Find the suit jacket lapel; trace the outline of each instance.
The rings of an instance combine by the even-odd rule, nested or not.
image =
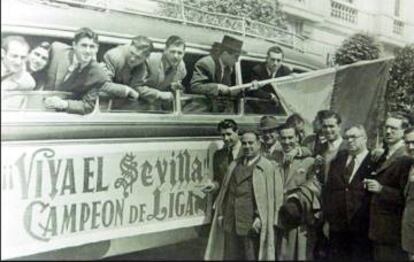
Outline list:
[[[69,67],[71,64],[73,60],[73,54],[74,56],[73,50],[69,49],[68,50],[65,54],[66,57],[59,63],[58,64],[57,73],[56,71],[57,79],[59,79],[62,81],[59,83],[59,87],[64,81],[65,75],[67,74]]]
[[[369,152],[368,155],[364,158],[362,162],[358,168],[353,178],[352,179],[350,184],[358,183],[367,176],[366,171],[366,170],[370,168],[371,162],[371,157]]]
[[[405,150],[404,146],[402,146],[396,150],[388,159],[386,159],[384,163],[382,163],[380,167],[377,171],[377,173],[379,173],[386,169],[398,158],[405,155]]]

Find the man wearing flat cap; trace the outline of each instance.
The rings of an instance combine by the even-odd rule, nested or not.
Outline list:
[[[220,45],[219,50],[217,50],[217,45],[213,53],[217,55],[209,55],[198,60],[195,65],[191,82],[191,93],[199,94],[203,94],[208,97],[207,108],[209,112],[230,113],[235,112],[235,106],[234,99],[241,91],[231,91],[229,87],[235,84],[234,70],[234,66],[243,52],[242,49],[243,42],[235,38],[225,35]]]
[[[271,159],[272,154],[277,150],[281,150],[282,148],[279,141],[278,140],[278,135],[277,128],[279,124],[278,125],[277,119],[273,116],[263,116],[260,120],[258,129],[261,135],[262,145],[262,153],[265,157],[269,158],[270,157]]]

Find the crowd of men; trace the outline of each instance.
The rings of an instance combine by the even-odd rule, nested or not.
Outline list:
[[[77,114],[86,114],[92,111],[98,97],[104,97],[112,99],[112,109],[141,110],[172,110],[176,90],[181,90],[188,93],[204,95],[206,99],[201,103],[196,102],[189,107],[189,111],[232,113],[236,111],[236,99],[243,95],[253,97],[267,99],[277,105],[278,97],[270,85],[262,87],[256,81],[290,74],[290,69],[283,64],[283,51],[276,46],[270,48],[265,62],[252,68],[252,87],[245,91],[231,89],[235,82],[235,64],[244,52],[242,48],[243,42],[230,36],[224,36],[221,43],[214,44],[209,55],[198,60],[194,67],[189,87],[184,88],[181,81],[187,76],[187,69],[183,58],[185,54],[186,43],[180,36],[172,35],[166,40],[163,52],[155,52],[152,40],[145,36],[136,36],[127,44],[117,46],[104,53],[102,61],[98,61],[99,40],[98,34],[89,28],[80,28],[74,35],[71,46],[60,42],[43,42],[31,49],[24,36],[8,36],[2,39],[2,79],[1,83],[3,91],[18,90],[41,90],[69,92],[70,96],[66,98],[55,96],[49,97],[44,101],[46,108]],[[254,110],[264,106],[253,102],[251,106]]]
[[[217,125],[225,146],[214,154],[214,179],[202,189],[214,196],[214,216],[205,255],[205,259],[292,260],[330,259],[359,260],[414,260],[414,130],[412,121],[405,116],[391,113],[384,123],[384,147],[372,149],[367,148],[367,135],[363,126],[356,124],[342,129],[340,115],[330,110],[321,110],[313,121],[313,134],[306,134],[302,117],[294,113],[281,125],[274,116],[262,116],[257,130],[244,131],[241,135],[236,121],[226,119]],[[108,97],[114,100],[113,107],[121,109],[167,110],[172,107],[176,90],[205,95],[208,102],[193,106],[213,112],[235,113],[234,99],[244,95],[271,100],[275,106],[280,102],[273,86],[262,86],[256,81],[288,75],[292,71],[282,64],[283,52],[277,45],[268,49],[266,61],[252,68],[251,77],[252,87],[245,91],[230,88],[235,84],[234,67],[242,52],[243,41],[225,35],[222,42],[214,44],[211,53],[196,62],[189,87],[185,90],[181,82],[188,73],[184,60],[186,44],[181,37],[173,35],[166,40],[163,52],[154,52],[153,42],[145,36],[136,36],[129,43],[112,48],[105,53],[102,62],[96,61],[99,47],[98,35],[90,28],[81,28],[74,35],[71,46],[59,42],[43,43],[31,49],[27,41],[22,36],[7,36],[2,41],[1,89],[6,90],[49,90],[70,92],[68,99],[55,96],[44,99],[46,108],[77,114],[86,114],[92,111],[98,97]],[[251,103],[250,107],[261,111],[266,110],[261,103]]]
[[[263,116],[256,130],[245,130],[241,132],[236,122],[231,119],[222,120],[217,127],[225,145],[215,153],[213,162],[214,170],[213,180],[203,188],[204,192],[211,193],[214,199],[214,214],[205,255],[206,260],[336,260],[350,261],[361,260],[382,260],[395,261],[414,260],[414,121],[410,116],[394,113],[388,115],[383,127],[384,145],[370,150],[367,146],[367,135],[364,126],[356,124],[342,128],[340,114],[330,110],[320,110],[314,121],[314,134],[306,134],[303,129],[304,121],[298,114],[293,114],[281,125],[274,116]]]

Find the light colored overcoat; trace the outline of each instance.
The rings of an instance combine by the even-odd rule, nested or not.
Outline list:
[[[253,174],[253,189],[259,214],[262,224],[260,235],[260,243],[258,260],[275,260],[274,231],[275,215],[278,211],[282,203],[283,194],[282,181],[281,177],[276,175],[274,163],[263,157],[261,157],[254,167]],[[223,181],[223,185],[221,188],[214,205],[215,211],[213,219],[206,251],[205,256],[205,260],[223,260],[224,256],[224,231],[219,222],[218,217],[222,216],[225,198],[233,171],[237,164],[242,159],[238,159],[231,163]]]

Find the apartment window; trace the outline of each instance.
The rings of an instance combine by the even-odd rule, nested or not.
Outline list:
[[[296,34],[301,35],[303,34],[303,21],[295,21],[294,24],[294,30]]]
[[[394,16],[399,17],[400,15],[401,0],[395,0],[394,5],[395,3],[394,10]]]

